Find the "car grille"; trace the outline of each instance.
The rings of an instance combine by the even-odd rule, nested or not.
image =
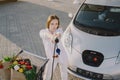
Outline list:
[[[103,78],[103,74],[93,72],[82,69],[78,68],[77,67],[76,71],[74,71],[69,68],[68,67],[69,70],[77,74],[78,75],[79,75],[83,77],[88,78],[94,80],[105,80]]]
[[[103,74],[93,72],[85,70],[79,68],[78,67],[76,72],[80,75],[84,77],[95,79],[99,80],[103,79]]]

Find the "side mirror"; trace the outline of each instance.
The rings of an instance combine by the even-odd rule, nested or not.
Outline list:
[[[73,18],[74,16],[74,14],[72,13],[68,13],[68,17],[70,18]]]

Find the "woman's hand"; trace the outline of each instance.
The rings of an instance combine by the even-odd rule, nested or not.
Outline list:
[[[58,55],[54,55],[53,58],[58,58],[59,56]]]
[[[52,43],[55,43],[55,40],[56,38],[60,39],[61,35],[62,34],[53,34],[52,41],[51,39]]]
[[[59,38],[61,37],[61,34],[59,33],[57,33],[53,35],[56,37]]]

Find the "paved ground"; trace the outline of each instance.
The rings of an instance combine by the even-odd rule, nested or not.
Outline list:
[[[73,1],[75,0],[56,0],[52,1],[44,0],[23,0],[21,1],[25,1],[33,3],[40,5],[42,5],[56,10],[62,11],[68,13],[75,13],[79,6],[79,4],[73,4]],[[79,0],[81,1],[83,0]]]
[[[21,49],[25,50],[25,51],[29,52],[34,55],[34,54],[40,56],[40,57],[42,60],[44,56],[45,57],[44,49],[42,43],[41,39],[39,37],[39,30],[45,27],[45,23],[47,18],[50,14],[56,14],[60,17],[61,23],[61,27],[62,25],[64,30],[65,30],[71,19],[68,17],[68,13],[75,13],[79,5],[75,5],[71,2],[74,0],[57,0],[53,2],[49,2],[46,0],[21,0],[21,1],[9,3],[0,4],[0,58],[1,58],[6,55],[10,55],[16,53]],[[79,80],[79,79],[71,75],[69,75],[70,80]],[[58,78],[59,72],[59,70],[57,70],[58,72],[58,74],[56,74],[56,79],[54,80],[60,80],[59,76]],[[38,62],[33,56],[32,58],[33,62]],[[27,55],[22,55],[25,56]]]
[[[45,57],[44,50],[42,43],[42,41],[39,36],[39,30],[46,27],[45,23],[46,21],[48,16],[51,14],[55,14],[59,16],[61,21],[61,25],[63,28],[65,30],[71,19],[68,17],[68,13],[70,12],[74,13],[75,12],[78,5],[76,5],[72,4],[72,0],[68,0],[62,1],[64,0],[58,0],[54,2],[50,2],[46,0],[24,0],[20,1],[11,3],[1,4],[0,7],[0,34],[1,34],[14,43],[18,46],[25,50],[40,56]]]

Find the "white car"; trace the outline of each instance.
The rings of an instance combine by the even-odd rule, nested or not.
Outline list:
[[[74,74],[74,75],[86,80],[120,80],[120,0],[85,0],[80,6],[80,7],[76,14],[73,18],[69,25],[65,31],[62,38],[62,42],[66,51],[68,56],[69,64],[68,68],[70,73]]]

